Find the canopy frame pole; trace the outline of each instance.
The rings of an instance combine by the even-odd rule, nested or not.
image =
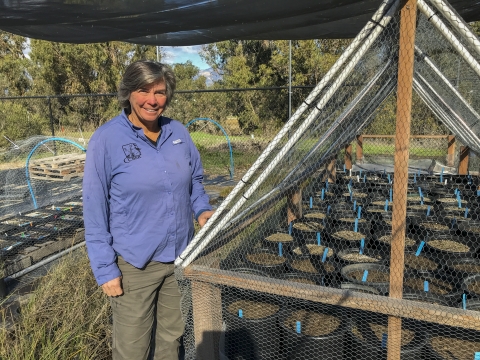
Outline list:
[[[467,42],[473,47],[476,52],[480,55],[480,41],[470,28],[465,22],[457,13],[450,4],[442,0],[429,0],[442,14],[450,23],[455,29],[457,29]]]
[[[457,50],[459,54],[470,66],[480,77],[480,65],[474,57],[470,53],[461,43],[455,35],[455,34],[451,32],[445,24],[431,8],[426,4],[424,0],[418,0],[418,7],[422,12],[429,20],[444,36],[449,43]]]

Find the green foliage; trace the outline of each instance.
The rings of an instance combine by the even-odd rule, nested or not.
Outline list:
[[[26,45],[26,38],[0,31],[0,94],[10,96],[20,96],[25,94],[30,85],[30,80],[28,76],[27,69],[28,62],[23,52],[25,51]]]

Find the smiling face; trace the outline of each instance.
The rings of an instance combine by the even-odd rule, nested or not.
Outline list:
[[[131,113],[129,117],[133,124],[139,126],[143,125],[148,127],[150,125],[158,119],[165,109],[167,100],[166,91],[166,87],[165,82],[161,81],[143,87],[132,92],[129,99],[131,107]]]

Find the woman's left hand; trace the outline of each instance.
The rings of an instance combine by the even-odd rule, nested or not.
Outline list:
[[[199,215],[201,216],[198,216],[198,222],[201,228],[202,227],[203,227],[208,220],[214,213],[216,211],[204,211],[204,212]]]

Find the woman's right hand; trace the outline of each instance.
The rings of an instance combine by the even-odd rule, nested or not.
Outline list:
[[[107,282],[102,285],[102,289],[105,294],[112,297],[119,296],[123,294],[122,282],[122,277],[118,277],[116,278],[111,280]]]

